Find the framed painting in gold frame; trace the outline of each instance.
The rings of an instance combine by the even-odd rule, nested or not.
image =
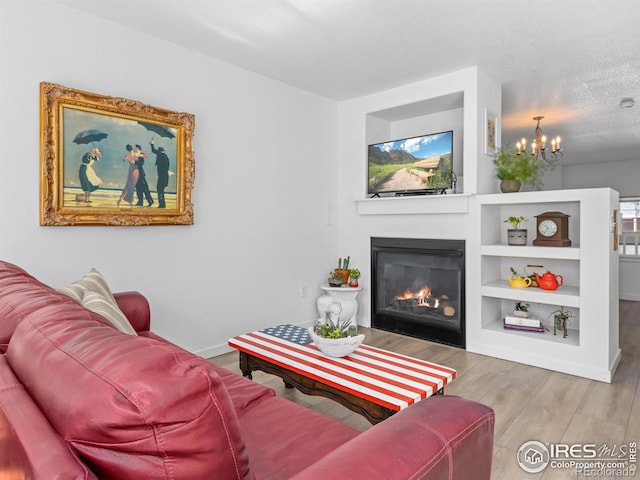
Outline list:
[[[191,199],[195,173],[192,145],[195,117],[191,114],[171,111],[123,98],[105,96],[77,90],[52,83],[40,82],[40,136],[41,158],[40,201],[40,224],[62,226],[87,225],[193,225],[193,207]]]

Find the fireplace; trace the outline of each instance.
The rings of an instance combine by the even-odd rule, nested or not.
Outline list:
[[[465,240],[390,238],[373,237],[371,241],[372,281],[371,304],[372,327],[465,348]]]

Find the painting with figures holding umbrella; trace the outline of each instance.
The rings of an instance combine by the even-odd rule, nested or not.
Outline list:
[[[191,198],[195,171],[192,144],[194,116],[186,113],[174,112],[123,98],[104,96],[43,82],[40,89],[41,111],[41,225],[118,225],[193,224],[193,209]]]

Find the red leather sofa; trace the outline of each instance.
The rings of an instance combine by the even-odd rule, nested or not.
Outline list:
[[[144,296],[134,292],[115,294],[116,300],[138,334],[124,334],[103,319],[11,263],[0,262],[0,477],[10,479],[191,479],[369,479],[490,479],[494,421],[494,411],[484,405],[458,397],[441,396],[422,401],[361,433],[332,419],[277,396],[272,390],[194,355],[150,332],[150,308]]]

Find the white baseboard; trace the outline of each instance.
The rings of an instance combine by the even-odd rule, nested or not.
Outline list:
[[[227,343],[223,344],[216,345],[193,351],[191,352],[194,354],[207,359],[234,351],[235,349],[231,348]],[[313,325],[314,321],[307,321],[295,325],[306,328]]]
[[[620,292],[618,297],[622,300],[635,301],[640,301],[640,294],[638,293],[628,293]]]
[[[224,354],[228,353],[234,350],[226,344],[220,344],[222,345],[217,345],[194,351],[192,353],[206,359],[208,359]]]

